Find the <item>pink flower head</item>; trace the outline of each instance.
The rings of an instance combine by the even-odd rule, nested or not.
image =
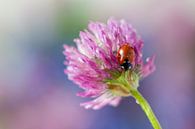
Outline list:
[[[129,24],[124,20],[117,21],[111,18],[107,22],[107,24],[102,23],[98,22],[90,22],[87,29],[80,32],[80,38],[74,40],[77,46],[77,48],[65,45],[64,46],[64,54],[66,58],[65,65],[68,65],[64,72],[69,76],[67,77],[81,87],[84,91],[76,95],[83,97],[91,97],[96,99],[88,102],[81,103],[81,105],[88,109],[90,108],[95,109],[99,109],[104,106],[110,104],[108,105],[116,106],[118,105],[122,97],[131,96],[130,89],[133,88],[137,88],[140,79],[146,77],[155,70],[154,61],[154,57],[148,58],[146,64],[143,63],[142,54],[143,41],[141,39],[137,34],[135,29]],[[135,53],[134,62],[134,66],[128,70],[124,70],[120,65],[117,59],[116,54],[120,47],[125,44],[130,45],[133,49]]]

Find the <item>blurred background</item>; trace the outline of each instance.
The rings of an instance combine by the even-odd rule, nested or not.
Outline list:
[[[120,105],[116,108],[108,106],[98,111],[86,110],[80,107],[78,103],[86,101],[86,99],[76,97],[76,93],[81,90],[77,86],[67,79],[67,77],[63,72],[64,67],[63,62],[65,58],[62,53],[64,44],[74,45],[73,38],[78,37],[79,31],[87,27],[89,20],[105,22],[111,15],[118,19],[124,18],[134,26],[142,37],[145,43],[144,51],[144,58],[155,53],[157,55],[155,63],[158,68],[154,73],[140,83],[140,90],[149,102],[162,125],[163,129],[195,129],[195,56],[195,0],[128,0],[91,0],[0,0],[0,115],[0,129],[152,129],[152,127],[141,109],[132,98],[123,99]]]

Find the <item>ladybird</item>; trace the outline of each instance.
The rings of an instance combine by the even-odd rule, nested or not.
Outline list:
[[[125,70],[131,69],[133,67],[135,60],[135,52],[133,47],[126,43],[127,44],[125,44],[121,46],[120,47],[117,52],[117,55],[116,56],[119,63],[121,67]]]

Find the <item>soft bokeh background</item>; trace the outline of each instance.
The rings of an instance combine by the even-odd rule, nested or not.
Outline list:
[[[157,70],[150,76],[141,82],[140,90],[150,103],[162,125],[163,129],[195,129],[195,56],[195,0],[100,0],[0,0],[0,129],[152,129],[151,125],[141,109],[132,98],[123,99],[120,105],[115,108],[108,106],[98,111],[88,110],[79,107],[79,103],[87,100],[75,96],[76,92],[81,91],[78,87],[67,79],[63,72],[65,66],[63,65],[64,57],[62,53],[64,43],[73,45],[73,38],[78,37],[79,31],[85,28],[90,20],[106,22],[109,17],[113,16],[117,19],[123,18],[130,22],[137,30],[145,42],[144,53],[144,58],[156,53],[157,57],[156,60]]]

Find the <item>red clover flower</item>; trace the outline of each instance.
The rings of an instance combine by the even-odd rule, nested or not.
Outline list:
[[[80,32],[80,38],[73,40],[76,44],[77,48],[66,45],[64,45],[64,54],[66,58],[65,64],[67,67],[64,72],[68,75],[68,78],[78,85],[84,90],[76,95],[83,97],[88,97],[95,98],[91,101],[80,104],[87,109],[99,109],[106,105],[117,106],[119,103],[122,97],[126,97],[131,96],[135,98],[146,113],[155,129],[161,129],[160,125],[147,102],[143,97],[138,91],[139,81],[147,76],[152,73],[155,69],[154,60],[155,56],[146,59],[146,63],[143,62],[142,55],[143,42],[142,40],[133,27],[124,20],[117,21],[111,17],[106,24],[98,22],[90,22],[87,29]]]

